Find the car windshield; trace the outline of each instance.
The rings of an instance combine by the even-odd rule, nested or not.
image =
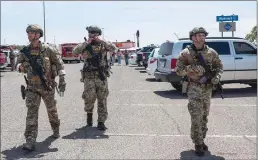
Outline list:
[[[139,51],[141,52],[150,52],[155,48],[149,47],[142,47],[144,48]]]
[[[163,43],[160,47],[159,54],[160,55],[171,55],[172,53],[172,51],[174,43],[168,42]]]

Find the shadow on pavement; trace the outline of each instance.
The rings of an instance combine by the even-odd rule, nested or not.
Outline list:
[[[149,82],[159,82],[157,79],[153,78],[146,78],[145,80]]]
[[[143,67],[141,68],[135,68],[135,70],[145,70],[145,68]]]
[[[164,91],[154,91],[154,93],[160,96],[165,98],[176,99],[187,99],[188,97],[187,96],[183,96],[179,91],[175,90],[168,90]]]
[[[225,99],[228,98],[248,97],[257,97],[257,89],[255,89],[251,87],[247,87],[245,88],[224,88],[223,91],[223,95]],[[187,99],[187,96],[183,96],[179,91],[175,90],[168,90],[164,91],[154,91],[154,93],[165,98],[176,99]],[[217,93],[211,98],[221,98],[219,93]]]
[[[147,73],[146,70],[144,71],[140,71],[140,73]]]
[[[202,157],[200,157],[196,156],[194,150],[187,150],[189,151],[185,151],[181,152],[180,157],[181,155],[180,160],[225,160],[225,158],[219,156],[213,155],[211,155],[210,151],[205,152],[205,155]]]
[[[49,147],[53,141],[57,140],[56,139],[49,137],[48,138],[41,142],[36,142],[35,149],[35,151],[29,152],[31,151],[26,151],[22,149],[22,145],[18,147],[14,147],[12,148],[1,152],[4,156],[2,157],[8,160],[11,159],[15,159],[26,158],[24,159],[31,158],[40,158],[44,156],[44,153],[52,152],[56,152],[59,150],[56,148],[49,148]]]
[[[224,98],[230,98],[245,97],[257,97],[257,89],[251,87],[247,87],[245,88],[224,88],[223,91],[224,93],[223,94]],[[217,94],[212,98],[221,98],[219,93],[215,93]]]
[[[109,138],[109,136],[104,134],[104,131],[101,131],[96,128],[98,127],[94,127],[84,126],[84,127],[77,129],[72,133],[68,135],[61,137],[64,139],[100,139]]]

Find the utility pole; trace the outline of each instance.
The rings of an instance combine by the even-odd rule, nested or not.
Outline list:
[[[45,21],[45,1],[43,1],[43,9],[44,23],[44,41],[46,44],[46,34]]]

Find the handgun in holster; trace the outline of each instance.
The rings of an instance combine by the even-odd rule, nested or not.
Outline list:
[[[186,94],[187,93],[188,83],[189,83],[188,80],[187,76],[184,76],[181,81],[182,87],[182,94]]]
[[[23,85],[21,85],[21,91],[22,99],[25,99],[26,95],[26,87]],[[24,78],[27,85],[28,85],[28,80],[26,76],[24,74]]]
[[[26,95],[26,87],[23,85],[21,85],[21,89],[22,99],[25,99]]]

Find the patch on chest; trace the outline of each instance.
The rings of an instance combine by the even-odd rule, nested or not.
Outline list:
[[[95,53],[99,53],[101,50],[101,46],[92,46],[93,50]]]
[[[39,49],[32,49],[31,51],[31,55],[35,56],[39,55]]]

